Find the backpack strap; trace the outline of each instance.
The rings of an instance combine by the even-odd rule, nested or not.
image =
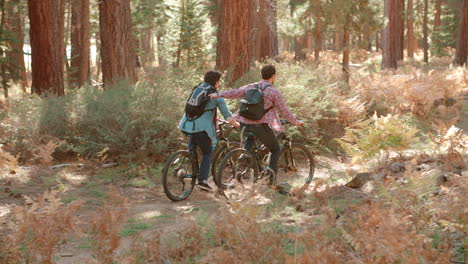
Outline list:
[[[259,87],[259,84],[254,85],[260,89],[262,93],[262,96],[264,92],[267,88],[272,87],[272,86],[273,85],[269,84],[264,87]],[[272,105],[272,106],[265,110],[264,111],[263,115],[264,114],[265,114],[271,110],[273,107],[274,109],[274,105]]]

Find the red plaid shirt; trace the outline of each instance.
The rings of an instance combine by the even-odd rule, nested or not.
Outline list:
[[[289,109],[286,104],[283,96],[280,91],[272,86],[268,86],[264,91],[264,109],[267,109],[273,106],[260,120],[250,120],[240,116],[238,111],[233,117],[238,121],[245,124],[258,124],[265,123],[269,124],[271,128],[277,131],[283,132],[285,130],[281,123],[279,118],[277,112],[285,119],[295,125],[299,125],[300,123],[298,119],[295,116]],[[271,84],[263,79],[261,82],[257,83],[250,84],[239,88],[221,92],[217,95],[229,99],[244,98],[247,91],[253,88],[255,84],[259,84],[260,87],[264,87]]]

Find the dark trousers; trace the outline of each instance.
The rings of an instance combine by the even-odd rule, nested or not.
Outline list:
[[[195,153],[196,145],[200,148],[202,152],[202,157],[199,174],[198,179],[199,182],[208,180],[209,175],[212,156],[212,147],[211,140],[205,131],[202,132],[187,134],[189,137],[189,141],[188,145],[189,151],[193,154]]]
[[[241,128],[245,127],[244,133],[250,133],[256,136],[247,136],[247,139],[245,141],[244,148],[249,151],[252,151],[253,146],[255,142],[255,139],[258,139],[261,143],[265,145],[271,153],[269,166],[277,175],[278,169],[278,164],[280,156],[280,146],[277,138],[274,131],[270,128],[268,124],[257,124],[253,125],[245,124],[241,123]]]

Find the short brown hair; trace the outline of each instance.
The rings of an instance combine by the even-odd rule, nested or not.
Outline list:
[[[263,66],[261,70],[262,77],[264,80],[268,80],[269,79],[274,75],[276,74],[276,70],[274,65],[270,64],[267,64]]]
[[[213,70],[209,70],[211,71],[206,72],[204,78],[204,82],[207,83],[208,83],[214,86],[221,78],[222,77],[222,73],[218,71]]]

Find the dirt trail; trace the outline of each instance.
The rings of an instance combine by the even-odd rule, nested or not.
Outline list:
[[[80,221],[89,221],[90,216],[93,215],[106,198],[106,193],[111,183],[117,186],[121,194],[128,198],[129,205],[127,215],[127,221],[122,228],[121,233],[123,237],[117,255],[123,255],[130,246],[136,236],[146,237],[155,231],[160,232],[162,237],[172,237],[193,221],[202,224],[206,222],[215,223],[221,216],[223,211],[230,209],[226,201],[215,197],[215,193],[210,193],[195,189],[187,200],[178,202],[172,202],[164,195],[161,184],[149,187],[144,184],[137,184],[121,177],[118,173],[125,170],[121,168],[97,168],[88,163],[83,166],[75,165],[54,170],[49,167],[20,167],[12,171],[2,171],[0,178],[2,185],[0,192],[0,232],[6,232],[7,224],[10,218],[12,208],[17,205],[24,205],[25,197],[38,195],[48,190],[57,190],[64,203],[82,199],[85,203],[79,214]],[[55,259],[56,263],[82,263],[91,257],[92,242],[83,238],[73,238],[62,244]],[[332,158],[320,156],[316,158],[318,162],[314,178],[328,179],[331,183],[340,185],[346,182],[353,170],[348,164],[341,163]],[[297,216],[289,212],[283,212],[288,206],[288,199],[287,195],[272,194],[267,202],[263,202],[262,206],[281,207],[281,211],[274,209],[272,214],[279,213],[286,223],[294,224],[300,221]],[[312,212],[305,213],[304,217],[314,216]],[[271,214],[264,217],[271,218]]]

